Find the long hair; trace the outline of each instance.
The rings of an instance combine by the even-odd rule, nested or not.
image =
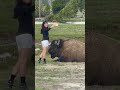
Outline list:
[[[45,21],[42,23],[41,34],[43,33],[43,28],[46,28],[44,25],[45,23],[49,23],[47,21]],[[47,28],[48,28],[48,27]]]

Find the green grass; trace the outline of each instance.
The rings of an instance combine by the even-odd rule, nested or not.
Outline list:
[[[39,87],[35,87],[35,90],[47,90],[47,89]]]
[[[85,72],[84,67],[84,63],[73,63],[67,62],[69,63],[59,62],[55,62],[53,61],[57,59],[57,58],[53,60],[51,59],[49,55],[47,55],[47,63],[48,64],[44,65],[42,60],[41,64],[38,64],[37,60],[38,58],[38,56],[36,56],[35,74],[35,78],[36,76],[35,81],[36,85],[34,86],[36,86],[36,90],[57,90],[61,84],[68,83],[76,84],[77,83],[82,83],[84,87],[83,81],[84,83],[84,73],[85,75],[84,70]],[[71,89],[61,89],[64,90],[73,90]],[[61,86],[61,88],[63,87],[65,86]],[[73,89],[76,90],[78,89]]]
[[[74,18],[67,19],[65,18],[64,17],[63,22],[81,22],[79,21],[84,22],[85,20],[85,18],[83,18],[77,17],[79,18],[76,17]],[[46,18],[35,18],[35,21],[42,21]]]
[[[47,62],[47,63],[48,64],[44,65],[42,60],[41,64],[38,64],[38,61],[37,61],[39,57],[38,57],[41,52],[41,46],[37,44],[36,44],[36,48],[40,48],[40,51],[36,54],[35,61],[35,76],[36,76],[35,80],[35,84],[36,90],[58,90],[58,88],[64,88],[63,90],[73,90],[69,88],[67,89],[65,89],[64,86],[60,86],[60,84],[67,83],[73,83],[71,84],[82,83],[83,85],[84,79],[84,63],[68,63],[60,62],[56,62],[54,61],[58,58],[52,59],[51,59],[49,54],[47,52],[47,58],[46,56]],[[83,42],[85,42],[85,25],[79,25],[65,24],[60,24],[58,27],[54,27],[49,33],[50,37],[50,41],[54,40],[55,39],[75,39],[79,40]],[[41,42],[39,41],[42,40],[42,34],[41,36],[40,31],[41,25],[36,25],[35,33],[36,39],[36,43]],[[77,90],[79,90],[75,87],[72,89]],[[74,75],[74,79],[73,77]]]
[[[58,39],[62,38],[60,39],[76,39],[80,40],[84,42],[85,36],[85,25],[79,25],[65,24],[61,24],[57,27],[54,27],[54,28],[50,30],[49,34],[50,36],[50,40]],[[35,28],[36,28],[35,31],[35,37],[37,42],[41,40],[42,40],[42,34],[41,36],[40,31],[41,25],[36,25]]]
[[[85,18],[71,18],[69,19],[64,19],[64,21],[69,22],[81,22],[79,21],[84,22],[85,20]]]

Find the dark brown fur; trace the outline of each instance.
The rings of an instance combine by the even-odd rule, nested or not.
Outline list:
[[[62,46],[63,47],[59,48],[60,49],[56,52],[57,54],[56,58],[57,57],[61,60],[59,61],[68,62],[81,62],[85,61],[85,44],[83,42],[76,40],[65,40],[67,41],[62,40],[64,41]]]
[[[120,86],[120,43],[119,43],[116,41],[108,37],[107,36],[92,32],[87,32],[86,37],[86,71],[85,69],[86,73],[86,85],[92,85],[96,84],[101,85],[115,85],[119,84]]]

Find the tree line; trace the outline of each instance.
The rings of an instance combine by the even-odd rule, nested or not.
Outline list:
[[[38,17],[43,17],[48,20],[51,21],[53,20],[62,21],[65,19],[74,18],[78,16],[76,15],[80,15],[76,13],[80,12],[81,16],[81,18],[84,18],[85,12],[85,0],[35,0],[35,15],[36,19]]]

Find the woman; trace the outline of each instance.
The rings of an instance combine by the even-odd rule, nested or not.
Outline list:
[[[25,88],[23,89],[27,88],[26,79],[26,66],[28,58],[32,48],[32,45],[33,41],[32,41],[34,33],[33,22],[33,18],[32,14],[34,10],[34,6],[32,6],[32,0],[17,0],[17,3],[14,9],[14,18],[18,20],[19,24],[19,26],[17,34],[16,39],[18,50],[18,54],[19,54],[17,63],[15,65],[13,68],[11,76],[8,82],[9,89],[10,88],[14,87],[13,86],[15,77],[18,75],[19,72],[21,80],[20,87],[21,88]]]
[[[43,38],[41,42],[42,46],[42,52],[39,57],[40,57],[38,61],[40,64],[41,60],[42,58],[44,60],[44,64],[46,64],[46,55],[49,44],[49,31],[52,27],[57,26],[57,23],[52,25],[49,29],[48,24],[48,22],[46,21],[45,20],[42,24],[41,34],[43,35]]]

